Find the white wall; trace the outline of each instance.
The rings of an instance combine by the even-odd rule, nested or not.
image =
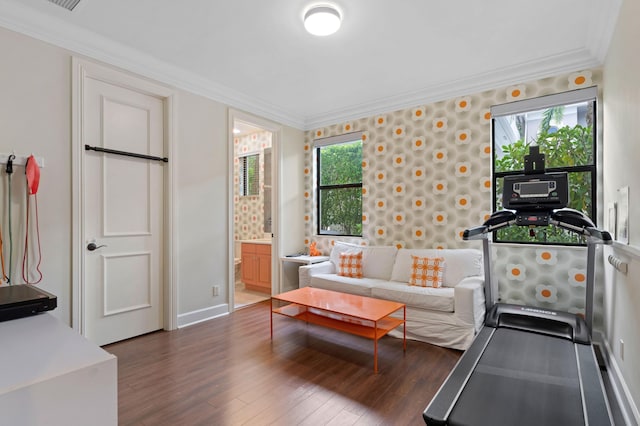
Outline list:
[[[637,24],[637,18],[640,14],[640,3],[634,0],[625,0],[619,16],[619,20],[604,67],[603,113],[604,129],[603,145],[604,207],[617,200],[617,189],[623,186],[629,186],[629,248],[617,244],[606,249],[605,256],[612,253],[629,263],[628,275],[617,272],[606,262],[605,281],[605,331],[608,344],[613,352],[615,363],[624,377],[629,392],[636,404],[640,403],[640,336],[638,332],[640,325],[640,105],[640,59],[636,42],[640,39],[640,28]],[[620,340],[624,340],[624,355],[621,350]]]
[[[281,253],[285,254],[299,252],[305,248],[304,240],[305,232],[303,217],[304,217],[304,176],[303,172],[306,156],[304,149],[304,132],[293,128],[283,127],[280,153],[282,153],[280,165],[281,169],[280,194],[280,222],[282,226],[279,232]]]
[[[52,314],[71,325],[72,290],[71,285],[71,221],[71,52],[0,27],[0,153],[33,154],[45,158],[38,197],[43,261],[41,267],[44,277],[40,286],[58,296],[58,307]],[[218,102],[176,89],[176,143],[173,160],[176,168],[176,232],[178,312],[182,317],[202,319],[212,315],[227,312],[228,266],[229,262],[228,243],[230,237],[228,227],[228,178],[229,174],[227,123],[228,107]],[[18,168],[15,173],[13,191],[16,195],[12,212],[15,217],[24,217],[24,168]],[[14,283],[19,283],[24,235],[19,229],[24,228],[23,222],[14,225]],[[302,132],[284,127],[283,145],[288,149],[297,145],[303,149]],[[6,234],[6,175],[0,170],[0,219]],[[303,166],[295,167],[287,173],[285,193],[293,197]],[[220,295],[213,298],[212,285],[220,285]],[[292,221],[303,216],[292,209],[295,215],[286,219]],[[285,242],[292,231],[285,229],[282,235]],[[3,235],[6,253],[7,235]],[[301,239],[302,231],[293,240]]]
[[[70,325],[71,315],[71,103],[71,56],[65,51],[27,37],[0,28],[0,128],[0,153],[32,154],[45,159],[45,167],[41,169],[41,178],[38,198],[42,254],[41,270],[44,276],[40,287],[58,296],[58,308],[52,313]],[[24,168],[18,167],[14,174],[12,213],[15,221],[14,226],[13,283],[23,283],[20,272],[24,245],[24,230],[25,181]],[[3,164],[0,173],[0,207],[5,255],[8,269],[7,182]]]
[[[228,198],[227,183],[228,177],[227,108],[223,105],[183,91],[178,99],[177,176],[177,192],[176,196],[178,232],[177,250],[179,262],[178,269],[178,310],[181,314],[226,304],[227,296],[227,267],[228,259],[227,248],[229,233],[227,228],[228,218],[226,207]],[[213,298],[212,285],[220,285],[220,295]],[[225,312],[227,306],[220,306]]]

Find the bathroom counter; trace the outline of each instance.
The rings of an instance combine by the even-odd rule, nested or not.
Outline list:
[[[256,244],[266,244],[270,245],[272,244],[272,240],[270,239],[254,239],[250,240],[242,240],[238,241],[241,243]]]

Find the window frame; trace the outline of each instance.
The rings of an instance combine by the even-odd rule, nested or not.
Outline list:
[[[593,102],[592,145],[593,161],[592,165],[585,165],[558,167],[546,167],[545,172],[550,173],[554,172],[581,173],[590,173],[591,179],[591,211],[588,216],[597,227],[598,206],[597,199],[598,127],[597,123],[598,103],[597,86],[580,89],[493,106],[490,108],[491,114],[491,140],[492,164],[491,168],[492,176],[492,212],[498,208],[498,198],[496,193],[498,188],[498,181],[506,176],[523,174],[525,170],[496,172],[496,165],[496,119],[505,116],[541,110],[548,108],[586,102]],[[492,237],[493,242],[503,244],[528,244],[570,246],[586,246],[586,241],[582,243],[536,241],[506,241],[498,239],[498,232],[494,231]]]
[[[336,136],[316,139],[312,142],[315,156],[316,176],[315,190],[316,204],[316,235],[321,236],[350,237],[362,237],[363,233],[358,234],[332,233],[323,232],[321,228],[321,210],[322,212],[321,194],[323,190],[360,188],[360,201],[362,207],[362,194],[363,180],[362,175],[359,183],[355,183],[326,185],[321,185],[321,159],[320,150],[325,147],[356,142],[360,141],[363,150],[362,132],[352,132]],[[362,163],[361,157],[360,168]]]

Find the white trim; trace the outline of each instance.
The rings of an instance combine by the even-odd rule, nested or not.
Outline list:
[[[176,153],[175,146],[176,137],[175,118],[177,114],[175,90],[115,69],[72,56],[72,271],[72,289],[71,320],[73,328],[84,336],[85,330],[83,306],[85,302],[83,279],[84,273],[84,225],[82,219],[84,215],[83,185],[84,157],[84,135],[83,122],[84,82],[88,77],[125,87],[135,91],[162,98],[164,105],[165,142],[164,147],[170,160],[165,166],[164,180],[163,184],[165,216],[163,234],[164,263],[163,302],[163,327],[167,330],[175,329],[178,323],[177,318],[177,267],[178,263],[177,252],[173,247],[177,242],[177,230],[174,225],[176,209],[174,201],[176,160],[172,156]]]
[[[177,315],[177,328],[181,328],[193,325],[216,318],[227,315],[229,312],[229,308],[227,304],[223,304],[215,306],[209,307]]]
[[[278,238],[281,218],[279,200],[280,183],[282,174],[280,169],[282,126],[266,119],[255,116],[251,114],[229,108],[228,119],[228,162],[229,166],[228,180],[228,233],[228,292],[229,312],[233,312],[235,308],[235,299],[234,294],[235,290],[234,239],[234,193],[233,189],[234,173],[234,140],[235,136],[232,131],[235,121],[241,121],[272,133],[272,224],[271,265],[271,295],[281,293],[280,284],[280,271],[279,266],[280,250]]]
[[[84,257],[82,253],[85,244],[82,238],[84,234],[84,223],[80,220],[84,215],[83,207],[84,203],[83,197],[84,189],[81,180],[84,165],[82,161],[81,141],[83,132],[81,117],[81,109],[84,87],[82,83],[85,77],[85,71],[76,58],[72,56],[72,89],[72,124],[71,128],[72,148],[72,165],[71,169],[72,177],[72,206],[71,210],[72,216],[71,261],[71,322],[72,328],[82,335],[86,334],[83,320],[84,316],[84,291],[81,285],[84,268]]]
[[[592,86],[587,88],[568,91],[527,99],[496,105],[490,107],[492,119],[508,115],[523,113],[561,105],[565,105],[590,101],[596,101],[598,97],[598,91],[597,86]]]
[[[614,33],[620,10],[623,0],[610,0],[602,2],[596,2],[592,4],[590,22],[586,28],[588,28],[586,45],[590,50],[592,54],[599,62],[604,63]],[[599,25],[592,25],[596,23]]]
[[[164,245],[164,257],[165,261],[163,298],[164,302],[164,330],[175,330],[178,326],[178,253],[176,249],[178,242],[178,230],[177,223],[178,209],[176,201],[177,185],[178,150],[174,148],[178,139],[177,132],[178,94],[174,93],[165,98],[165,133],[168,140],[165,147],[167,157],[171,160],[165,166],[165,188],[169,189],[165,193],[165,222]]]
[[[151,55],[134,49],[127,45],[116,42],[98,34],[15,2],[0,1],[2,12],[0,16],[0,26],[66,49],[71,51],[152,79],[208,98],[236,108],[251,111],[255,114],[301,129],[304,125],[304,118],[271,103],[259,100],[252,96],[202,77],[185,69],[157,59]]]
[[[634,401],[628,386],[616,361],[610,346],[601,333],[597,332],[593,336],[595,342],[600,346],[606,367],[606,371],[615,397],[620,408],[621,414],[625,421],[625,425],[636,425],[640,424],[640,411]]]
[[[444,100],[524,82],[558,75],[558,74],[601,66],[602,62],[593,58],[587,49],[580,49],[563,52],[536,60],[521,63],[513,66],[497,69],[426,87],[421,90],[404,93],[381,99],[376,101],[336,110],[305,119],[305,130],[309,130],[319,128],[337,123],[370,117],[379,114],[437,102]]]
[[[563,73],[601,66],[611,39],[622,0],[613,0],[612,4],[603,4],[586,24],[590,30],[586,48],[570,50],[507,67],[467,76],[457,80],[434,85],[415,91],[404,93],[311,116],[305,117],[283,107],[259,100],[252,96],[219,84],[176,66],[156,59],[150,55],[137,51],[126,45],[115,42],[97,34],[15,2],[0,1],[2,8],[0,26],[70,50],[193,93],[206,97],[233,107],[302,130],[309,130],[337,123],[430,103],[517,83],[553,76]]]
[[[353,142],[360,140],[361,142],[363,131],[358,131],[356,132],[347,133],[334,136],[315,139],[313,141],[313,148],[321,147],[338,144],[342,143]]]

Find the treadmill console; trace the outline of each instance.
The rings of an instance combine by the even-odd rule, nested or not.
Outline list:
[[[568,203],[568,178],[566,172],[559,172],[530,175],[530,174],[506,176],[504,178],[503,205],[505,209],[520,211],[536,211],[540,210],[549,211],[566,207]]]

